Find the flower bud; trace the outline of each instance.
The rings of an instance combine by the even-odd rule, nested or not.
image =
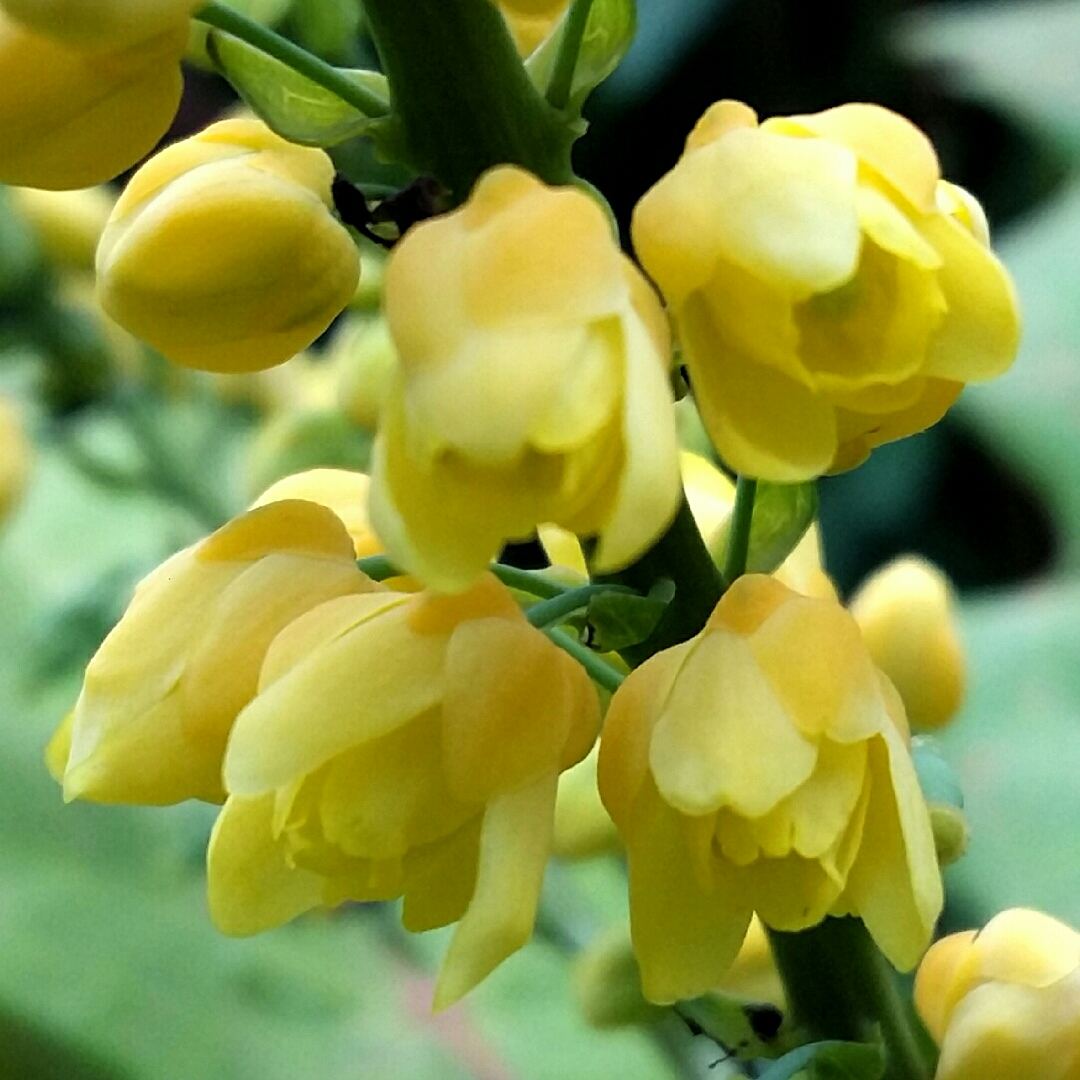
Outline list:
[[[953,934],[933,944],[920,966],[915,985],[915,1000],[919,1013],[942,1050],[934,1080],[1076,1080],[1080,1075],[1080,935],[1055,919],[1032,910],[1010,909],[993,918],[983,930]]]
[[[651,289],[617,246],[604,213],[592,198],[576,188],[550,188],[516,167],[499,167],[484,175],[463,208],[412,228],[391,255],[386,282],[386,313],[399,361],[373,452],[371,514],[391,558],[430,586],[450,593],[468,587],[509,540],[526,538],[545,522],[598,539],[591,565],[601,573],[627,566],[654,542],[674,517],[680,497],[677,440],[667,376],[670,354],[663,314]]]
[[[97,255],[98,289],[103,307],[116,321],[178,364],[212,371],[237,372],[260,370],[283,362],[313,342],[349,302],[359,277],[359,256],[349,234],[333,214],[330,188],[335,169],[324,151],[287,143],[258,120],[224,120],[156,155],[136,173],[115,206]]]
[[[145,157],[165,134],[178,109],[183,85],[179,62],[187,42],[187,24],[171,27],[149,39],[106,51],[85,51],[27,29],[0,13],[0,83],[5,88],[0,98],[0,182],[46,189],[82,189],[112,178]]]
[[[257,695],[236,720],[223,769],[230,796],[214,830],[208,856],[210,910],[217,924],[226,933],[249,934],[273,927],[315,906],[403,897],[403,925],[414,932],[458,922],[436,985],[435,1008],[452,1004],[530,937],[550,846],[558,774],[585,756],[595,739],[600,721],[598,695],[581,667],[529,623],[507,589],[488,574],[462,596],[384,592],[329,600],[295,621],[274,639],[263,663]]]
[[[600,798],[597,783],[597,752],[595,748],[589,756],[561,775],[556,806],[554,841],[554,854],[565,859],[583,859],[620,851],[621,845],[618,833]]]
[[[933,731],[943,726],[956,714],[962,702],[964,685],[964,660],[958,633],[952,588],[942,572],[925,560],[910,556],[895,560],[871,576],[860,588],[849,605],[875,663],[884,671],[901,695],[912,731]]]
[[[943,898],[929,817],[903,733],[906,728],[900,697],[871,661],[853,618],[835,601],[799,596],[771,577],[747,575],[735,580],[698,637],[657,654],[629,675],[612,699],[600,743],[600,793],[623,838],[629,863],[631,924],[646,997],[660,1003],[693,997],[717,985],[734,959],[755,911],[769,928],[792,932],[814,926],[830,914],[858,914],[889,960],[900,969],[912,968],[928,944]]]
[[[633,950],[629,928],[620,924],[611,927],[586,947],[574,960],[572,974],[574,995],[585,1019],[593,1027],[605,1029],[657,1021],[665,1015],[663,1010],[647,1001],[642,993],[639,966]]]
[[[397,365],[397,355],[385,319],[373,320],[352,319],[347,322],[337,332],[331,347],[330,362],[335,365],[339,375],[338,402],[345,415],[358,426],[374,431],[378,426],[379,416],[390,390]]]
[[[80,48],[98,50],[139,43],[163,32],[182,27],[186,33],[188,20],[202,0],[2,0],[0,7],[14,20],[37,33]]]
[[[63,777],[65,798],[162,805],[194,797],[216,802],[222,800],[221,759],[236,714],[254,695],[264,655],[276,633],[302,613],[330,598],[379,588],[356,569],[353,542],[339,519],[324,507],[292,499],[255,509],[230,522],[207,539],[171,557],[140,583],[130,606],[89,663],[71,724],[70,750]]]
[[[18,413],[9,399],[0,396],[0,522],[6,521],[20,501],[29,477],[32,457],[32,450]]]
[[[568,0],[497,0],[498,6],[502,12],[521,56],[529,56],[543,40],[562,16],[568,5]]]
[[[725,100],[710,107],[688,138],[683,158],[638,202],[633,219],[634,245],[644,267],[663,292],[673,313],[698,409],[720,455],[738,473],[781,482],[796,482],[859,464],[874,446],[922,430],[940,419],[965,385],[1001,375],[1015,357],[1019,333],[1016,297],[1007,273],[986,246],[985,220],[972,197],[941,180],[937,157],[925,136],[905,119],[877,105],[849,104],[810,116],[774,117],[761,124],[747,105]]]

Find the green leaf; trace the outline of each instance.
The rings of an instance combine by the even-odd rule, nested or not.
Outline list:
[[[814,482],[791,485],[759,481],[756,488],[746,573],[771,574],[780,566],[801,540],[816,517],[818,506],[817,488]],[[727,546],[730,524],[730,518],[728,524],[715,534],[710,544],[711,553],[718,562],[722,562]]]
[[[258,116],[280,136],[299,145],[329,147],[371,132],[376,121],[324,88],[253,46],[229,34],[214,29],[208,36],[207,50],[214,63]],[[373,71],[349,70],[342,72],[358,84],[379,95],[389,104],[389,93],[385,77]]]
[[[587,610],[586,619],[594,634],[593,646],[603,652],[618,651],[640,643],[650,636],[674,595],[674,585],[665,578],[645,597],[615,592],[600,593],[591,599]]]
[[[589,93],[613,72],[632,44],[637,29],[636,0],[594,0],[586,25],[571,85],[567,108],[572,114],[579,112]],[[567,18],[565,14],[559,24],[526,61],[525,65],[536,86],[543,92],[551,79]]]
[[[787,1054],[776,1062],[760,1076],[759,1080],[788,1080],[796,1076],[811,1080],[880,1080],[884,1072],[885,1064],[882,1048],[874,1045],[837,1041],[824,1041],[803,1046]]]
[[[918,736],[912,739],[911,750],[912,758],[923,795],[928,803],[942,804],[960,809],[964,806],[963,792],[959,781],[952,767],[942,755],[935,741],[927,738]]]

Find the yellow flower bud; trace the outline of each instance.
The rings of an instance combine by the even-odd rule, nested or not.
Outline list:
[[[497,0],[498,6],[502,12],[521,56],[527,56],[532,53],[563,15],[568,5],[569,0]]]
[[[867,579],[849,604],[872,657],[897,688],[913,731],[934,731],[948,722],[961,706],[964,689],[964,659],[956,623],[955,603],[949,582],[938,568],[920,558],[909,556],[895,560]]]
[[[507,540],[526,538],[543,522],[599,538],[592,563],[600,573],[624,567],[649,547],[671,521],[679,502],[678,447],[667,377],[669,346],[660,305],[641,275],[621,253],[598,204],[577,188],[550,188],[516,167],[499,167],[482,177],[464,208],[412,228],[391,255],[386,278],[386,313],[400,362],[383,414],[372,465],[371,517],[393,560],[431,586],[451,593],[469,587]]]
[[[141,582],[127,611],[90,661],[75,709],[63,782],[65,798],[164,805],[193,797],[219,802],[223,797],[220,760],[236,713],[254,696],[263,657],[276,633],[302,613],[330,598],[379,588],[356,569],[353,543],[340,520],[323,506],[295,500],[275,503],[243,514],[203,541],[173,556]]]
[[[564,859],[584,859],[622,850],[618,833],[600,798],[597,783],[597,751],[595,747],[586,758],[561,775],[556,805],[554,840],[554,854]]]
[[[32,449],[25,433],[21,419],[13,403],[5,397],[0,397],[0,523],[8,518],[20,501],[28,481],[32,460]]]
[[[123,48],[90,52],[32,32],[0,13],[0,83],[5,88],[0,98],[0,182],[49,189],[85,188],[112,178],[148,154],[165,133],[175,116],[183,86],[179,62],[187,41],[187,23]]]
[[[452,597],[388,592],[330,600],[295,621],[274,639],[262,668],[258,694],[237,718],[223,769],[230,795],[212,836],[208,858],[210,910],[223,932],[248,935],[275,926],[314,906],[404,897],[403,924],[414,932],[459,921],[436,985],[435,1008],[454,1003],[529,938],[544,870],[550,851],[558,773],[584,757],[595,739],[600,719],[597,693],[581,667],[530,625],[506,588],[486,574],[468,593]]]
[[[97,254],[98,289],[102,306],[116,321],[169,358],[186,366],[221,372],[254,371],[280,364],[313,342],[348,303],[359,279],[359,256],[349,234],[333,214],[330,189],[335,169],[325,151],[289,144],[257,120],[224,120],[156,155],[137,172],[117,202]]]
[[[201,0],[2,0],[0,7],[14,20],[37,33],[86,49],[105,49],[142,42],[155,35],[179,27],[187,31],[187,21],[195,9],[201,5]]]
[[[915,1003],[926,1025],[942,1049],[935,1080],[1072,1080],[1080,1079],[1080,934],[1049,916],[1027,909],[1011,909],[994,917],[983,930],[950,935],[934,944],[920,966],[915,985]]]
[[[31,225],[46,256],[58,267],[80,271],[89,271],[93,269],[97,244],[110,214],[114,200],[105,187],[94,187],[70,191],[53,191],[30,188],[14,188],[11,192],[16,207]]]
[[[904,736],[903,707],[893,687],[871,662],[853,618],[835,601],[802,597],[768,576],[740,577],[723,597],[700,636],[653,657],[629,676],[613,697],[600,746],[600,793],[623,838],[629,861],[632,929],[646,996],[659,1004],[696,996],[719,984],[738,951],[754,912],[773,929],[793,932],[815,925],[830,914],[858,914],[887,957],[900,969],[912,968],[926,948],[943,899],[930,822]]]
[[[754,112],[742,103],[723,101],[711,106],[690,135],[681,161],[642,198],[634,212],[633,237],[642,264],[662,289],[674,316],[700,414],[723,460],[739,473],[787,483],[858,465],[874,446],[921,430],[938,421],[967,382],[988,380],[1004,372],[1015,355],[1019,333],[1016,297],[1007,273],[986,246],[985,219],[971,195],[941,181],[937,158],[927,138],[904,118],[878,106],[854,103],[809,116],[775,117],[758,126]]]
[[[337,370],[339,381],[337,390],[339,407],[351,421],[361,427],[374,431],[378,426],[379,416],[392,384],[397,365],[397,355],[385,319],[366,320],[357,318],[348,321],[336,333],[331,349],[330,362]]]

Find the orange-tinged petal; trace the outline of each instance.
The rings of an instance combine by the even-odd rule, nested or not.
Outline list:
[[[919,965],[914,985],[914,1002],[921,1018],[938,1045],[942,1043],[952,1012],[958,1002],[973,985],[967,980],[958,980],[957,976],[976,937],[976,931],[970,930],[946,936],[933,944]]]

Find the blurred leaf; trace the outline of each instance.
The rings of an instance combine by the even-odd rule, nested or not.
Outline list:
[[[1000,103],[1062,137],[1075,149],[1080,148],[1080,4],[1058,0],[1036,0],[1020,4],[994,3],[962,5],[933,5],[905,17],[895,40],[909,57],[944,68],[962,92]]]
[[[579,111],[588,94],[612,73],[630,48],[636,31],[636,0],[593,0],[583,38],[570,89],[568,108],[572,113]],[[526,67],[535,85],[544,91],[549,84],[562,40],[561,29],[549,35],[526,61]],[[565,26],[565,14],[561,26]]]
[[[879,1080],[884,1072],[885,1063],[882,1050],[878,1046],[836,1041],[828,1041],[810,1044],[799,1048],[786,1055],[760,1074],[759,1080],[789,1080],[795,1076],[807,1080]]]
[[[817,486],[814,482],[799,484],[781,484],[759,481],[756,488],[746,571],[750,573],[770,574],[780,566],[801,540],[815,519],[818,508]],[[729,516],[727,523],[713,537],[709,545],[714,557],[722,560],[726,550],[731,521]]]
[[[58,1040],[50,1033],[26,1022],[17,1016],[0,1009],[0,1080],[125,1080],[129,1074],[120,1072],[107,1064],[99,1061],[83,1047]]]
[[[964,805],[963,792],[952,766],[945,760],[935,742],[925,737],[914,737],[911,746],[912,758],[924,798],[931,803],[937,803],[962,809]]]
[[[245,42],[226,33],[215,30],[208,35],[207,50],[214,63],[248,104],[276,133],[292,142],[307,146],[328,147],[367,133],[374,121],[348,103],[289,67]],[[342,72],[356,82],[388,100],[388,90],[385,77],[376,72],[352,70]]]
[[[626,593],[608,592],[597,594],[589,602],[586,619],[596,635],[592,646],[603,652],[619,651],[645,641],[653,631],[674,595],[674,584],[663,578],[648,596],[638,596]]]
[[[6,191],[0,185],[0,303],[9,304],[24,301],[28,292],[32,291],[42,283],[42,254],[36,237],[31,227],[17,211]]]

